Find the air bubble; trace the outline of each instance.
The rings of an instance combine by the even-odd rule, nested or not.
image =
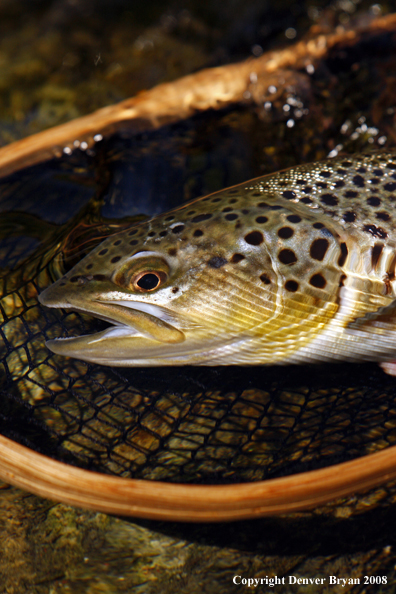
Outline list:
[[[286,28],[285,34],[286,38],[291,40],[295,38],[297,34],[296,30],[294,28],[290,27],[287,30]]]
[[[257,57],[261,56],[263,53],[263,48],[259,44],[255,44],[252,48],[252,53]]]

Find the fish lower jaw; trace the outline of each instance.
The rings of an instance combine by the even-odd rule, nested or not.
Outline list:
[[[103,331],[91,334],[86,334],[77,336],[59,337],[46,341],[46,345],[61,342],[69,342],[69,343],[82,340],[88,344],[94,343],[102,340],[106,337],[130,337],[143,336],[143,335],[131,327],[123,325],[113,325]]]

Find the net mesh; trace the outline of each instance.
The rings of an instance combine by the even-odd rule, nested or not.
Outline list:
[[[70,159],[35,168],[1,183],[0,204],[3,211],[0,227],[1,280],[0,301],[0,432],[37,451],[78,466],[126,477],[182,482],[221,483],[258,480],[318,468],[367,454],[396,443],[396,414],[394,381],[374,365],[303,367],[113,369],[54,355],[45,347],[45,340],[61,336],[78,335],[103,329],[105,323],[70,311],[47,309],[39,304],[36,296],[102,238],[131,222],[149,193],[155,197],[157,187],[164,188],[164,176],[178,178],[179,193],[167,195],[162,202],[179,201],[188,194],[214,189],[201,181],[194,186],[200,154],[201,170],[218,172],[214,185],[226,185],[227,169],[242,160],[238,133],[229,134],[228,152],[205,149],[200,153],[185,128],[161,133],[168,137],[167,155],[172,164],[171,175],[162,164],[156,175],[150,170],[148,175],[157,182],[144,193],[143,189],[132,206],[124,203],[126,186],[130,187],[145,143],[159,147],[158,135],[126,142],[118,138],[105,148],[108,176],[98,175],[98,168],[103,168],[103,154],[76,154]],[[65,189],[72,198],[65,202]],[[240,166],[241,179],[247,172]],[[122,177],[124,164],[129,171]],[[32,178],[36,189],[32,196]]]

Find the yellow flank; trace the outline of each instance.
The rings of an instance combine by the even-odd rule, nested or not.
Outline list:
[[[381,362],[396,360],[395,252],[396,153],[345,157],[297,167],[250,181],[197,200],[109,237],[62,278],[43,292],[38,299],[46,306],[68,308],[88,313],[109,322],[109,328],[97,334],[49,341],[46,345],[56,353],[102,364],[123,366],[259,364],[373,360]]]

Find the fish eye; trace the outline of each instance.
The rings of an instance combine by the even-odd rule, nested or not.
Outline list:
[[[169,277],[170,269],[166,261],[156,255],[146,257],[133,259],[128,261],[119,269],[114,274],[112,279],[115,284],[131,291],[136,291],[141,293],[145,293],[154,291],[163,285]]]
[[[161,272],[151,271],[140,272],[133,280],[132,278],[132,283],[134,288],[143,292],[147,292],[152,291],[158,287],[166,278],[165,274]],[[164,276],[165,278],[160,278]]]

